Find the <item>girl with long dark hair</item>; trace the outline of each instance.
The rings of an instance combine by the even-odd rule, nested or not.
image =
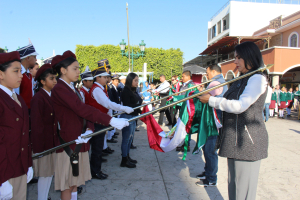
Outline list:
[[[122,92],[122,97],[121,95],[122,102],[124,106],[132,107],[133,108],[141,105],[142,104],[142,100],[138,93],[137,93],[136,89],[138,86],[139,79],[137,74],[133,73],[129,73],[126,79],[125,86]],[[129,154],[130,150],[130,147],[133,139],[136,126],[136,121],[131,121],[128,126],[123,128],[122,131],[122,146],[121,144],[122,158],[121,167],[135,168],[136,166],[137,161],[130,158]],[[127,114],[123,114],[119,117],[129,119],[134,117],[138,115],[140,110],[136,109],[133,113]]]

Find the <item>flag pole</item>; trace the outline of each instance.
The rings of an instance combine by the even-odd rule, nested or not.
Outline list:
[[[185,92],[191,89],[193,89],[200,86],[211,82],[215,80],[214,79],[210,79],[212,80],[209,80],[205,82],[198,84],[186,89],[175,93],[164,97],[153,101],[145,104],[143,104],[132,109],[135,109],[133,110],[141,108],[148,105],[158,102],[164,99],[166,99],[172,96],[179,94],[183,92]],[[118,113],[112,116],[113,117],[126,113],[124,112],[120,112],[122,113]],[[163,90],[167,88],[169,88],[169,86],[163,89]]]
[[[256,70],[243,75],[235,78],[231,80],[215,86],[193,95],[187,97],[175,102],[171,103],[170,104],[142,114],[129,119],[128,122],[134,121],[147,116],[154,113],[165,109],[169,107],[171,107],[177,104],[188,100],[196,97],[200,95],[205,94],[216,89],[224,86],[228,84],[232,83],[236,81],[252,75],[258,72],[262,72],[267,69],[269,69],[275,65],[273,64],[269,64],[267,66],[263,67],[262,67]],[[36,159],[44,156],[47,155],[52,152],[75,143],[75,140],[52,148],[43,152],[32,155],[32,159]],[[105,128],[98,131],[82,137],[83,139],[95,136],[99,134],[113,129],[115,127],[110,126],[110,127]]]

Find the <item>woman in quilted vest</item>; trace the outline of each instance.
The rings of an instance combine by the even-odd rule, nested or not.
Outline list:
[[[228,192],[230,200],[240,199],[255,200],[261,159],[267,158],[268,154],[268,134],[261,114],[263,109],[267,93],[267,78],[261,73],[257,73],[234,82],[227,92],[221,97],[213,97],[208,94],[202,95],[199,99],[204,103],[208,103],[212,107],[222,110],[222,119],[223,129],[220,135],[220,145],[219,156],[227,157],[228,163]],[[236,67],[241,74],[246,74],[259,68],[264,65],[261,53],[256,44],[252,42],[245,42],[235,47],[235,61]]]

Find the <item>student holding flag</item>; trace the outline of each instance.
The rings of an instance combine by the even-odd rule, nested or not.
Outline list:
[[[110,101],[107,91],[107,77],[111,75],[107,73],[106,67],[106,63],[107,59],[102,60],[98,61],[98,67],[91,72],[94,78],[94,83],[90,91],[89,104],[103,113],[108,114],[109,109],[117,111],[122,111],[128,113],[132,113],[134,110],[130,107],[121,105],[114,102]],[[102,153],[104,145],[106,132],[93,137],[91,140],[92,149],[91,160],[91,173],[93,178],[100,179],[105,179],[109,176],[102,172],[101,168],[102,162]],[[103,124],[99,124],[95,123],[95,131],[98,131],[107,127],[107,125]],[[125,119],[119,118],[119,120],[125,120]],[[129,124],[126,119],[128,126]],[[119,129],[121,128],[116,127]]]
[[[218,137],[219,136],[211,136],[209,137],[208,137],[206,142],[202,149],[203,149],[203,152],[205,160],[205,165],[204,169],[205,171],[198,175],[197,176],[200,180],[200,182],[195,183],[200,186],[216,186],[217,184],[218,159],[217,151],[215,148]],[[210,88],[219,84],[225,83],[225,79],[223,77],[221,68],[217,65],[211,65],[207,67],[206,72],[208,80],[210,80],[215,79],[208,86],[207,88]],[[212,96],[217,97],[223,97],[223,96],[228,89],[227,85],[223,86],[208,93]],[[216,109],[217,115],[219,120],[222,121],[222,111],[218,109]]]
[[[94,124],[101,124],[105,126],[111,125],[112,126],[121,129],[126,126],[128,126],[128,122],[126,120],[122,119],[113,118],[102,112],[97,109],[83,103],[81,96],[77,90],[73,87],[73,82],[77,81],[80,74],[79,68],[79,64],[74,53],[67,51],[62,54],[54,57],[51,63],[52,68],[57,72],[59,78],[57,83],[51,92],[51,97],[53,102],[55,114],[59,123],[58,125],[59,129],[58,134],[61,144],[75,140],[77,144],[73,144],[62,149],[57,150],[57,161],[55,167],[55,190],[61,190],[61,200],[77,200],[77,186],[86,184],[84,183],[92,178],[91,177],[88,151],[89,149],[89,138],[82,138],[82,137],[92,133],[94,129]]]

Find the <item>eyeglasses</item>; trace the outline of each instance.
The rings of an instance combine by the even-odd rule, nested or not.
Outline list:
[[[172,81],[175,81],[175,79],[172,79]]]

